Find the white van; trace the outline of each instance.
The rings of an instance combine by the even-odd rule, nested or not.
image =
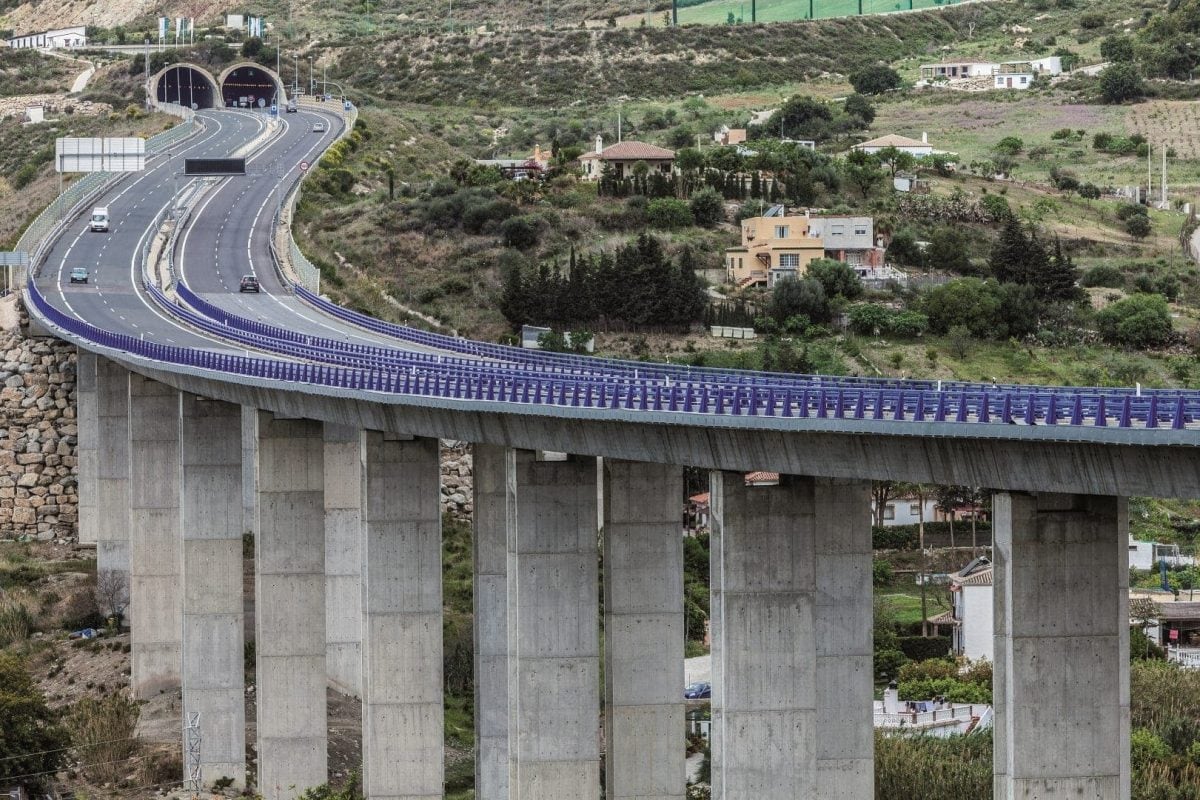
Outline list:
[[[90,223],[90,230],[94,232],[109,232],[109,216],[107,207],[94,207]]]

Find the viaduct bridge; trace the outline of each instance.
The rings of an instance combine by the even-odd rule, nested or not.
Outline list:
[[[343,113],[309,105],[275,122],[241,110],[201,109],[170,147],[175,155],[223,156],[251,142],[250,176],[184,186],[187,210],[164,248],[153,242],[173,197],[170,159],[152,158],[146,172],[105,182],[74,208],[106,203],[113,221],[111,234],[91,234],[74,214],[41,238],[23,297],[34,322],[79,346],[81,540],[96,544],[100,572],[127,575],[131,585],[132,689],[139,698],[182,686],[184,715],[201,714],[203,780],[246,780],[243,662],[242,535],[254,532],[258,788],[268,799],[290,798],[327,779],[326,686],[361,697],[365,791],[372,800],[443,797],[442,608],[438,438],[473,442],[477,795],[482,800],[599,799],[652,800],[684,798],[682,464],[712,469],[713,796],[735,800],[873,797],[870,480],[883,479],[987,486],[995,494],[995,785],[997,798],[1130,797],[1126,496],[1200,497],[1200,393],[1010,386],[745,373],[531,352],[393,326],[331,304],[279,266],[301,257],[273,231],[301,160],[312,160],[347,128]],[[779,486],[747,488],[741,473],[762,468],[783,474]],[[152,88],[166,100],[182,73],[169,67]],[[235,292],[243,273],[259,277],[262,295]],[[73,266],[89,267],[89,284],[68,283]],[[601,647],[598,557],[604,555]]]

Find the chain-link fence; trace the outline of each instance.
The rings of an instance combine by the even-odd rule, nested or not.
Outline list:
[[[958,5],[969,0],[758,0],[754,3],[749,0],[695,0],[691,3],[681,0],[678,7],[678,20],[680,24],[706,24],[768,22],[832,18],[938,8]]]

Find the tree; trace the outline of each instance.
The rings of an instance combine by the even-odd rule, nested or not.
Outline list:
[[[256,59],[263,49],[263,43],[261,39],[257,37],[251,37],[242,42],[241,53],[244,58],[252,60]]]
[[[931,268],[961,274],[971,273],[971,264],[969,256],[971,249],[966,237],[957,227],[943,226],[936,229],[932,235],[926,251],[926,262]]]
[[[852,301],[863,294],[863,285],[858,275],[852,267],[845,263],[834,259],[818,258],[809,263],[806,272],[807,277],[817,280],[822,286],[827,297],[835,297],[839,296]]]
[[[1077,284],[1079,277],[1078,272],[1069,254],[1064,251],[1058,237],[1056,236],[1052,255],[1045,270],[1036,279],[1036,286],[1043,293],[1043,298],[1051,302],[1073,302],[1081,299],[1081,291]]]
[[[1100,85],[1101,95],[1105,103],[1118,104],[1143,98],[1145,93],[1145,89],[1142,77],[1136,65],[1129,63],[1115,63],[1104,70],[1100,76]]]
[[[893,178],[898,172],[911,170],[916,165],[916,159],[912,154],[906,151],[902,151],[891,145],[880,150],[875,154],[878,160],[890,173]]]
[[[781,324],[793,317],[802,316],[812,323],[823,323],[828,321],[830,317],[828,302],[823,286],[819,281],[809,278],[799,280],[790,278],[777,282],[773,289],[770,310],[771,317]]]
[[[846,115],[858,121],[857,127],[862,128],[869,127],[876,117],[876,110],[868,98],[860,94],[850,94],[844,102],[843,110]]]
[[[872,504],[875,527],[883,527],[885,508],[888,502],[899,495],[900,485],[892,481],[874,481],[872,485]]]
[[[977,338],[1008,338],[1001,316],[1001,302],[997,284],[991,281],[982,281],[976,278],[962,278],[931,288],[922,295],[920,306],[928,317],[931,331],[938,334],[945,334],[954,326],[961,325]]]
[[[705,188],[693,194],[689,204],[691,214],[696,224],[705,227],[711,227],[719,222],[723,222],[725,217],[724,200],[713,188]]]
[[[901,84],[901,78],[898,72],[884,64],[876,64],[864,68],[850,75],[849,79],[856,92],[863,95],[869,95],[880,94],[898,88]]]
[[[1018,155],[1024,149],[1024,143],[1022,139],[1016,136],[1006,136],[997,142],[994,148],[996,152],[1011,156]]]
[[[1130,36],[1119,34],[1112,34],[1101,41],[1100,52],[1103,59],[1110,62],[1133,62],[1135,57],[1133,41]]]
[[[526,215],[509,217],[503,221],[500,226],[501,237],[505,246],[521,250],[527,250],[537,245],[540,235],[537,218]]]
[[[1145,348],[1165,345],[1173,336],[1173,329],[1167,300],[1160,294],[1136,294],[1111,304],[1098,312],[1095,318],[1101,337],[1111,343],[1128,347]]]
[[[13,655],[0,655],[0,719],[4,721],[0,728],[0,773],[7,775],[35,775],[29,782],[38,784],[51,778],[62,762],[65,748],[69,743],[68,735],[58,722],[58,715],[48,707],[43,694],[19,660]]]
[[[796,95],[786,101],[780,109],[773,114],[765,126],[765,130],[773,133],[778,132],[779,138],[807,138],[819,141],[827,139],[831,133],[831,123],[833,119],[833,112],[828,103],[804,95]]]
[[[847,181],[855,185],[863,195],[864,199],[869,196],[872,190],[883,178],[883,174],[879,160],[875,155],[856,150],[851,152],[846,158],[843,167],[843,173]]]
[[[914,235],[907,229],[898,232],[894,235],[886,250],[886,257],[889,262],[903,266],[920,267],[925,263],[924,253],[917,243]]]
[[[1020,221],[1015,216],[1007,219],[1003,228],[989,255],[989,267],[996,280],[1002,283],[1009,282],[1027,282],[1030,250],[1030,239],[1026,234]]]
[[[98,571],[95,593],[97,605],[105,618],[113,621],[119,630],[126,609],[129,602],[129,588],[127,576],[116,570],[109,569]]]

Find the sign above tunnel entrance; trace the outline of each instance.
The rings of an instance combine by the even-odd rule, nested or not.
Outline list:
[[[224,158],[222,159],[185,159],[185,176],[215,176],[246,175],[245,158]]]
[[[56,171],[63,173],[116,172],[137,172],[145,169],[145,140],[137,137],[115,137],[99,138],[61,137],[56,140]]]

